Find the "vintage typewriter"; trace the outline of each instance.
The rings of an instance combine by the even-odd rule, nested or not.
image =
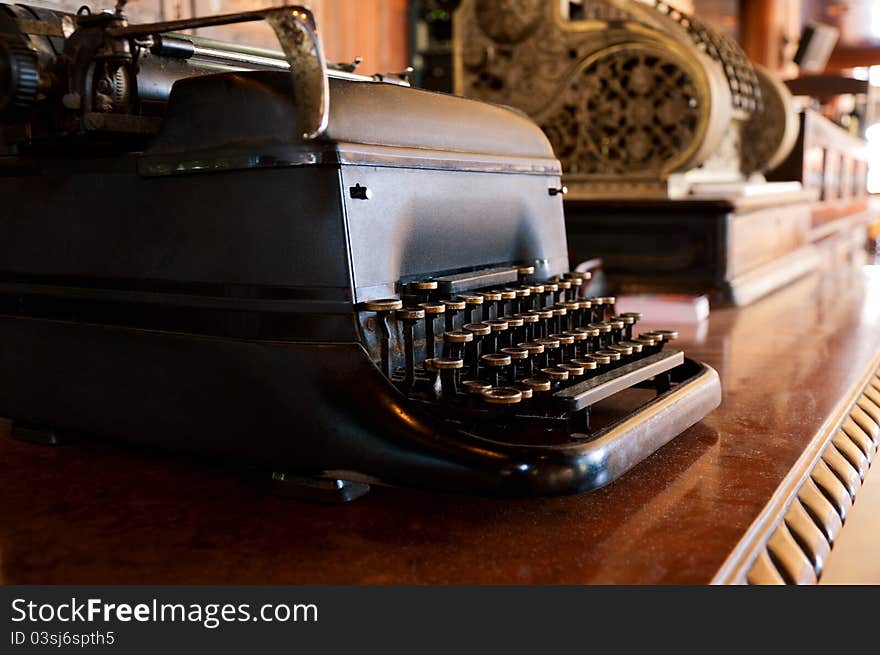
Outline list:
[[[282,489],[307,498],[344,501],[364,493],[373,482],[494,495],[564,494],[589,490],[610,482],[718,406],[720,391],[717,373],[668,345],[676,333],[640,329],[638,314],[617,314],[613,297],[586,297],[585,275],[569,272],[558,161],[541,130],[515,110],[411,88],[394,75],[367,77],[325,62],[311,13],[298,6],[146,25],[129,25],[120,3],[114,11],[68,15],[21,5],[0,5],[0,65],[2,124],[0,252],[0,415],[13,419],[15,437],[50,442],[69,432],[242,461],[269,471]],[[262,19],[274,28],[285,54],[238,47],[180,33],[186,29]]]
[[[570,249],[578,260],[601,257],[618,290],[708,293],[723,303],[744,304],[816,267],[809,241],[811,194],[792,181],[767,182],[764,174],[783,163],[798,138],[798,117],[789,91],[770,72],[750,62],[734,40],[660,0],[602,0],[560,1],[464,0],[454,16],[455,90],[461,95],[520,108],[542,127],[562,164]]]

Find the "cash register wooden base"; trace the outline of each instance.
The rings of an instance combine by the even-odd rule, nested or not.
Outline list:
[[[755,530],[753,525],[807,452],[874,365],[880,348],[880,271],[847,269],[833,273],[808,276],[743,308],[713,311],[705,338],[698,343],[683,330],[682,341],[689,352],[712,365],[720,373],[725,396],[721,407],[611,485],[590,494],[546,499],[502,500],[378,487],[356,503],[340,506],[317,505],[273,496],[263,475],[236,467],[94,442],[74,442],[51,448],[0,438],[0,583],[708,583]]]
[[[714,305],[745,306],[816,269],[819,261],[812,236],[812,204],[816,193],[805,191],[732,199],[565,199],[569,251],[574,262],[601,256],[604,268],[618,293],[669,292],[709,295]]]

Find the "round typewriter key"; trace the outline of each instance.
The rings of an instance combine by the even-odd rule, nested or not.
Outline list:
[[[530,303],[527,299],[531,296],[531,290],[527,287],[520,287],[513,290],[515,294],[516,298],[514,302],[515,313],[522,313]]]
[[[540,320],[537,315],[528,312],[514,315],[524,320],[524,329],[523,331],[525,340],[532,340],[535,336],[535,326]]]
[[[609,318],[606,322],[611,326],[610,339],[609,343],[616,343],[623,338],[623,333],[624,325],[623,321],[615,320],[613,318]]]
[[[564,302],[568,301],[572,299],[570,294],[571,284],[570,280],[566,279],[557,279],[557,285],[560,292],[559,297],[560,302]]]
[[[562,382],[568,380],[570,376],[570,372],[558,367],[555,366],[551,367],[542,368],[540,372],[541,376],[545,377],[553,383],[557,385]]]
[[[664,342],[669,342],[677,339],[679,335],[678,331],[670,330],[656,330],[651,333],[656,334],[662,336]]]
[[[529,297],[532,295],[531,286],[523,286],[514,289],[517,298],[522,298]]]
[[[367,301],[363,303],[364,310],[378,312],[385,312],[397,310],[402,308],[403,304],[400,299],[392,298],[382,299]]]
[[[518,343],[518,347],[525,349],[530,354],[524,365],[524,370],[526,375],[532,375],[534,371],[536,358],[544,352],[544,346],[538,343],[531,341]]]
[[[633,351],[631,347],[626,346],[619,344],[611,344],[607,346],[607,349],[613,352],[616,352],[621,355],[621,359],[627,357],[631,355]]]
[[[611,329],[612,329],[610,325],[604,322],[595,322],[587,325],[588,328],[598,330],[599,334],[594,340],[594,345],[596,350],[602,349],[609,340]],[[602,309],[600,306],[599,312],[601,315]]]
[[[425,349],[426,359],[434,358],[436,352],[435,345],[436,341],[435,332],[435,320],[439,314],[445,313],[446,308],[445,304],[440,303],[423,303],[418,306],[425,311]]]
[[[548,339],[556,340],[562,345],[570,345],[574,343],[574,337],[568,334],[564,333],[556,333],[549,335]]]
[[[491,384],[482,380],[476,380],[470,379],[468,380],[463,380],[460,384],[465,393],[472,395],[481,395],[483,392],[492,388]]]
[[[405,367],[404,386],[408,389],[413,386],[415,378],[415,369],[414,326],[417,321],[424,319],[425,313],[423,309],[415,308],[405,308],[396,311],[396,317],[403,323],[404,345]]]
[[[516,293],[513,289],[508,288],[504,288],[499,291],[501,295],[501,306],[503,309],[502,313],[507,314],[511,313],[516,309],[515,305]]]
[[[563,333],[566,336],[572,338],[572,345],[568,347],[569,353],[569,359],[576,358],[586,344],[588,337],[586,333],[575,330],[571,330]]]
[[[531,298],[530,306],[534,309],[540,309],[544,307],[543,290],[543,285],[534,284],[527,287]]]
[[[570,375],[568,371],[555,366],[550,367],[541,368],[540,374],[552,382],[553,381],[564,381],[568,379]]]
[[[363,303],[363,308],[367,311],[376,312],[377,316],[378,332],[380,347],[380,363],[381,369],[384,375],[389,378],[391,377],[391,366],[390,355],[391,333],[388,323],[389,313],[402,308],[403,304],[401,300],[396,298],[387,298],[367,301]]]
[[[617,316],[613,316],[611,320],[618,320],[623,322],[624,326],[623,336],[620,338],[628,339],[632,338],[633,327],[635,324],[637,319],[629,313],[625,313]]]
[[[523,400],[527,400],[532,398],[534,393],[532,388],[520,382],[517,382],[511,386],[521,392]]]
[[[481,315],[481,307],[484,301],[482,296],[474,295],[462,295],[457,299],[464,301],[467,307],[465,314],[466,320],[472,323],[480,321]]]
[[[491,330],[490,326],[484,323],[471,323],[463,326],[461,330],[471,334],[475,336],[484,336],[490,334]]]
[[[425,311],[420,308],[405,308],[396,311],[396,316],[399,320],[406,321],[413,321],[423,319],[425,315]]]
[[[535,411],[540,412],[549,405],[553,384],[550,380],[545,377],[532,377],[524,379],[519,383],[528,387],[533,391],[533,399],[530,404]]]
[[[606,311],[605,316],[609,318],[617,312],[615,310],[616,298],[611,296],[607,296],[603,297],[603,301]]]
[[[464,330],[459,330],[455,331],[445,331],[443,336],[444,340],[450,343],[467,343],[473,341],[473,334],[469,332],[465,332]]]
[[[632,349],[632,354],[636,356],[641,354],[643,349],[643,345],[638,342],[630,340],[626,340],[619,342],[618,346],[624,346],[628,347]]]
[[[590,355],[581,358],[586,360],[591,359],[597,362],[598,365],[603,366],[607,366],[611,364],[612,360],[609,354],[605,354],[600,351],[599,351],[588,354]]]
[[[489,404],[504,405],[509,405],[516,404],[522,401],[522,393],[517,389],[510,387],[494,387],[482,393],[483,400]]]
[[[518,341],[526,338],[526,332],[523,326],[525,322],[521,315],[503,315],[498,319],[508,322],[509,331],[504,336],[504,346],[511,346]]]
[[[634,342],[642,345],[642,354],[643,356],[651,354],[658,351],[658,339],[644,335],[641,335],[637,338],[633,339]]]
[[[506,347],[501,349],[501,353],[511,357],[511,363],[508,376],[511,381],[515,381],[517,378],[517,367],[518,363],[527,361],[529,357],[529,351],[523,348],[513,347]]]
[[[445,329],[448,331],[452,331],[456,329],[455,326],[456,319],[459,313],[466,308],[466,304],[462,301],[458,300],[442,300],[442,302],[446,308],[445,317]]]
[[[477,378],[479,370],[479,361],[482,348],[482,341],[485,336],[491,334],[491,327],[483,323],[470,323],[462,326],[462,331],[469,333],[473,336],[473,341],[466,346],[466,357],[472,376]]]
[[[666,330],[654,330],[647,333],[646,334],[654,337],[657,341],[656,351],[658,352],[663,349],[664,344],[678,338],[678,334],[676,331]]]
[[[428,371],[439,372],[440,376],[441,388],[442,395],[449,398],[453,397],[457,392],[456,376],[455,372],[459,369],[463,368],[465,362],[461,359],[436,358],[426,360],[425,366]]]
[[[575,331],[584,334],[586,337],[586,341],[584,347],[579,350],[588,353],[599,349],[598,344],[599,330],[594,328],[584,327],[575,328]]]
[[[557,283],[553,281],[548,281],[543,284],[544,290],[542,297],[542,303],[546,306],[553,306],[557,301],[556,295],[559,288]]]
[[[535,267],[530,265],[526,265],[524,266],[519,266],[517,270],[519,280],[522,282],[525,282],[529,276],[533,275],[535,271]]]
[[[585,374],[590,375],[596,372],[599,367],[599,363],[594,359],[588,356],[571,360],[571,364],[577,365],[583,368]]]
[[[659,353],[663,346],[664,340],[663,336],[654,332],[647,332],[639,334],[638,341],[643,342],[651,339],[654,343],[650,346],[646,346],[646,350],[650,353]]]
[[[512,360],[510,356],[502,353],[490,353],[481,356],[481,363],[488,368],[499,368],[509,366]]]
[[[549,379],[545,378],[532,377],[524,379],[519,383],[530,388],[536,393],[547,392],[551,391],[551,383]]]
[[[508,330],[508,323],[505,321],[496,319],[493,319],[482,322],[490,327],[492,333],[485,339],[486,352],[496,352],[499,347],[499,335]]]
[[[444,357],[456,358],[463,357],[464,353],[465,344],[472,342],[474,338],[473,334],[463,331],[449,331],[443,333],[444,347]]]
[[[558,365],[558,367],[568,372],[572,378],[583,376],[585,371],[584,367],[572,361],[564,363]]]
[[[499,306],[501,299],[501,293],[497,291],[490,291],[488,292],[480,292],[476,295],[482,296],[484,300],[482,311],[482,317],[484,321],[493,317],[498,317],[501,313]]]
[[[543,355],[539,357],[539,362],[542,367],[547,367],[554,363],[557,356],[557,352],[560,347],[560,343],[558,340],[551,338],[539,338],[534,341],[544,346],[544,351]]]
[[[581,311],[580,303],[577,301],[568,301],[557,304],[557,306],[566,309],[567,313],[567,317],[564,323],[565,330],[571,330],[576,327],[580,317]]]
[[[549,333],[549,323],[553,316],[552,310],[546,309],[533,309],[528,312],[537,315],[540,321],[535,326],[534,333],[536,337],[543,337]]]
[[[502,369],[511,365],[512,360],[510,356],[500,353],[490,353],[481,356],[480,360],[483,367],[487,370],[490,381],[496,386],[500,385],[500,380]]]
[[[555,333],[559,333],[565,329],[563,323],[568,312],[564,307],[555,306],[550,308],[553,314],[553,317],[550,322],[549,331]]]
[[[580,309],[577,327],[584,327],[588,324],[594,321],[593,315],[592,304],[591,300],[584,299],[578,301]]]
[[[621,357],[620,353],[608,349],[605,349],[597,351],[592,355],[599,355],[608,357],[611,363],[614,364],[620,361]]]
[[[429,370],[435,371],[459,369],[464,368],[464,361],[460,359],[442,358],[435,358],[427,360],[426,365]]]
[[[566,361],[570,354],[570,348],[574,343],[574,338],[564,333],[555,333],[549,335],[549,338],[559,341],[560,345],[557,359],[559,362]]]
[[[411,291],[420,301],[425,302],[430,301],[430,297],[432,292],[437,290],[438,286],[437,282],[433,280],[423,280],[419,281],[413,281],[408,284]]]

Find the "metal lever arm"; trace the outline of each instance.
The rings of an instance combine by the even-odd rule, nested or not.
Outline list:
[[[107,28],[107,35],[112,38],[133,38],[144,37],[181,30],[266,20],[274,31],[289,63],[297,107],[297,132],[304,139],[310,140],[318,137],[326,130],[329,114],[329,92],[326,63],[313,14],[308,8],[297,6],[284,6],[252,11],[205,17]]]

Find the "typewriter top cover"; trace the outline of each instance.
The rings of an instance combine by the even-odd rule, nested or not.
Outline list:
[[[324,60],[315,22],[307,8],[290,7],[146,25],[129,25],[121,2],[114,11],[69,15],[21,5],[0,5],[0,188],[9,208],[0,222],[0,413],[14,420],[18,436],[77,433],[242,461],[273,471],[279,486],[316,500],[351,500],[375,482],[500,495],[558,494],[585,491],[609,483],[718,405],[720,392],[715,371],[668,346],[674,331],[638,331],[639,314],[616,315],[614,297],[587,297],[587,275],[568,271],[559,164],[543,132],[518,110],[410,88],[394,76],[365,77]],[[182,35],[181,29],[265,19],[278,35],[283,55]]]

